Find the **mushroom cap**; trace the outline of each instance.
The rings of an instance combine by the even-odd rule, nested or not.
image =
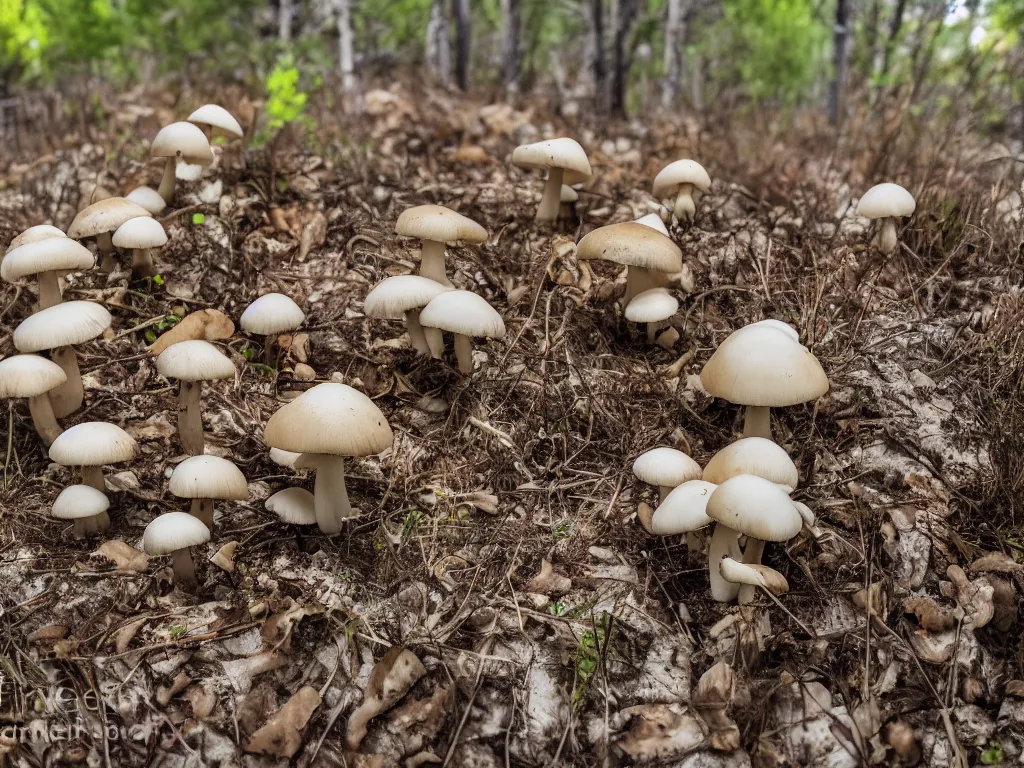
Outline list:
[[[702,475],[701,467],[690,456],[674,448],[662,446],[649,450],[637,457],[633,464],[633,474],[643,482],[653,485],[675,488],[689,481],[701,479]]]
[[[137,204],[154,215],[160,213],[167,207],[167,203],[157,191],[148,186],[142,186],[133,190],[125,195],[125,199]]]
[[[440,294],[452,289],[434,280],[418,275],[400,275],[385,279],[372,288],[364,300],[364,314],[369,317],[379,319],[401,319],[406,311],[424,307]]]
[[[703,479],[718,484],[738,475],[754,475],[768,480],[785,488],[787,494],[798,485],[798,472],[795,464],[783,448],[771,440],[760,437],[748,437],[736,441],[714,455],[704,468]]]
[[[249,496],[246,478],[234,463],[226,459],[211,455],[200,455],[187,458],[175,467],[169,482],[169,489],[172,494],[180,498],[197,499],[220,499],[247,500]]]
[[[54,518],[66,520],[71,520],[92,517],[106,511],[109,507],[109,499],[104,493],[88,485],[79,484],[69,486],[63,489],[53,503],[51,513]]]
[[[720,562],[719,568],[722,576],[727,582],[763,587],[775,595],[786,594],[789,590],[789,583],[782,574],[768,566],[742,563],[730,557],[724,557]]]
[[[68,237],[75,239],[82,239],[117,230],[122,224],[131,219],[141,217],[152,217],[151,213],[141,206],[122,197],[110,197],[92,204],[81,210],[75,217],[68,230]]]
[[[629,266],[639,267],[666,273],[676,273],[682,270],[682,252],[672,240],[649,226],[632,221],[598,228],[587,234],[578,242],[577,253],[579,259],[602,259]]]
[[[8,357],[0,361],[0,399],[28,397],[34,397],[50,391],[67,380],[66,374],[59,365],[41,356],[29,354],[22,354]]]
[[[191,382],[230,378],[235,376],[236,370],[233,362],[215,346],[204,340],[187,340],[172,345],[163,351],[157,358],[157,371],[166,378]]]
[[[690,532],[706,527],[714,522],[706,513],[707,504],[717,485],[701,480],[690,480],[675,487],[654,511],[651,522],[651,530],[654,534],[664,536]]]
[[[144,551],[151,556],[166,555],[176,551],[209,542],[210,538],[210,531],[198,518],[183,512],[169,512],[158,516],[148,525],[143,535],[142,544]]]
[[[916,208],[916,202],[911,193],[901,186],[893,183],[882,183],[871,188],[860,198],[857,208],[857,213],[870,219],[909,216],[913,214]]]
[[[239,138],[243,136],[244,132],[237,120],[224,108],[215,104],[206,104],[193,111],[186,120],[191,123],[205,124]]]
[[[84,422],[69,428],[59,435],[50,447],[49,452],[50,460],[62,466],[100,466],[131,461],[136,455],[138,448],[136,441],[119,426],[105,422]]]
[[[674,162],[665,167],[656,175],[653,185],[653,193],[655,197],[662,198],[671,195],[681,184],[690,184],[703,192],[708,192],[711,185],[710,177],[704,167],[695,161],[687,159],[682,159]]]
[[[405,210],[399,215],[395,229],[398,235],[445,243],[464,241],[472,243],[481,243],[487,240],[487,231],[473,220],[446,207],[437,205],[420,205]]]
[[[264,440],[269,446],[287,451],[342,456],[365,456],[379,453],[393,445],[393,433],[383,413],[367,396],[351,387],[337,383],[322,383],[308,390],[272,415],[264,431]]]
[[[560,202],[565,204],[578,202],[579,197],[577,191],[570,186],[565,184],[562,184],[560,192]]]
[[[15,347],[21,352],[34,352],[83,343],[100,335],[110,326],[112,319],[110,314],[102,305],[87,301],[72,301],[62,303],[34,313],[24,320],[15,330],[13,336]]]
[[[798,501],[794,501],[793,504],[805,524],[809,527],[813,526],[815,522],[815,517],[814,513],[805,503]]]
[[[313,494],[304,488],[292,487],[279,491],[268,498],[265,503],[266,509],[277,514],[283,522],[295,525],[313,525],[317,523]]]
[[[112,237],[112,242],[116,247],[128,249],[144,249],[161,247],[167,243],[167,234],[160,222],[150,216],[132,218],[121,225],[114,233]]]
[[[663,321],[673,316],[678,310],[679,302],[666,288],[656,287],[641,292],[634,297],[627,306],[624,312],[626,319],[636,323],[650,323]]]
[[[270,448],[269,453],[270,459],[277,465],[293,469],[296,469],[296,462],[302,454],[297,452],[286,451],[276,448]]]
[[[802,526],[802,518],[785,492],[777,485],[766,479],[750,475],[739,475],[719,484],[709,499],[706,509],[708,516],[731,529],[762,541],[786,541],[798,534]]]
[[[634,223],[641,224],[651,228],[667,237],[669,234],[667,227],[661,217],[656,213],[650,213],[635,220]]]
[[[52,237],[21,245],[7,252],[0,264],[0,275],[6,282],[12,282],[25,277],[51,271],[75,271],[89,269],[94,266],[95,260],[91,252],[80,243],[67,237]]]
[[[189,122],[176,122],[162,128],[153,140],[151,147],[151,156],[155,158],[175,157],[184,162],[204,166],[210,166],[213,162],[213,154],[209,142],[201,129]]]
[[[301,308],[289,297],[280,293],[269,293],[259,297],[250,304],[241,315],[240,326],[246,332],[263,335],[275,334],[297,329],[305,321],[305,315]]]
[[[7,248],[7,253],[23,245],[51,238],[63,238],[68,237],[63,231],[56,227],[51,225],[42,224],[30,227],[15,237],[10,243]]]
[[[773,407],[789,406],[817,399],[829,390],[829,381],[819,362],[809,350],[792,340],[791,335],[770,325],[757,324],[740,329],[730,335],[718,348],[702,369],[700,376],[702,384],[708,393],[736,404]]]
[[[782,321],[774,319],[765,319],[767,320],[758,321],[747,326],[744,328],[763,327],[769,327],[784,332],[794,341],[799,343],[799,333],[794,327]]]
[[[570,185],[588,181],[593,172],[584,148],[572,138],[563,137],[520,146],[515,149],[512,156],[512,163],[521,168],[564,168],[563,184]]]
[[[500,339],[504,337],[506,329],[502,318],[485,299],[472,292],[460,290],[452,290],[440,293],[426,305],[419,315],[421,325],[471,337],[482,337]]]

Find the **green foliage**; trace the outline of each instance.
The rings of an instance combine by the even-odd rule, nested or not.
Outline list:
[[[181,638],[186,634],[187,630],[185,626],[180,625],[176,625],[171,627],[170,631],[170,635],[172,640],[177,640]]]
[[[194,213],[192,216],[192,223],[195,225],[200,226],[205,223],[205,215],[201,213]]]
[[[265,80],[265,86],[267,97],[265,109],[268,121],[254,139],[254,144],[258,146],[264,144],[285,126],[298,122],[309,125],[304,113],[308,100],[308,94],[304,88],[300,71],[290,54],[279,58]],[[322,81],[319,75],[314,75],[309,84],[313,87],[319,87]]]
[[[985,749],[981,750],[979,757],[979,762],[983,765],[996,765],[1004,761],[1004,753],[1001,744],[992,740]]]
[[[578,709],[589,690],[590,682],[599,667],[601,656],[605,651],[610,620],[608,612],[602,612],[601,616],[594,629],[584,633],[579,641],[575,656],[575,672],[576,678],[572,698],[574,709]]]

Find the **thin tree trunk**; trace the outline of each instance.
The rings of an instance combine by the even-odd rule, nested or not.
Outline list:
[[[293,12],[293,0],[279,0],[278,19],[278,39],[281,44],[288,44],[291,40],[291,28]]]
[[[355,90],[356,86],[356,80],[354,72],[354,53],[353,32],[351,20],[351,0],[336,0],[336,20],[338,36],[339,56],[339,67],[343,90],[347,92]]]
[[[874,72],[878,53],[877,49],[881,7],[882,0],[872,0],[864,26],[863,41],[863,55],[860,61],[859,78],[862,82],[869,82]]]
[[[683,16],[682,8],[683,0],[668,0],[667,9],[667,16],[664,37],[664,59],[663,66],[664,74],[661,86],[661,105],[666,108],[673,106],[678,96],[679,82],[682,74],[681,55],[680,49],[682,40]]]
[[[890,67],[892,54],[895,48],[896,42],[902,27],[906,4],[906,0],[897,0],[890,21],[889,31],[883,54],[883,60],[881,70],[882,75],[888,74]]]
[[[594,85],[594,99],[598,111],[603,111],[605,107],[606,81],[606,70],[604,38],[603,0],[591,0],[590,20],[591,24],[591,33],[593,48],[593,57],[592,66]]]
[[[828,116],[830,125],[834,127],[839,126],[842,109],[843,91],[846,73],[846,52],[848,36],[849,13],[848,0],[836,0],[835,20],[833,34],[833,77],[829,87],[828,102]]]
[[[502,82],[508,94],[514,94],[518,92],[519,71],[520,63],[519,51],[520,31],[520,11],[519,0],[501,0],[502,24]]]
[[[435,0],[432,7],[426,31],[425,52],[427,63],[439,80],[444,83],[448,83],[451,77],[450,46],[448,27],[448,22],[441,0]]]
[[[469,90],[470,81],[471,22],[469,0],[452,0],[455,19],[456,37],[456,79],[458,87],[465,92]]]
[[[630,54],[627,48],[627,41],[637,10],[637,0],[617,0],[616,7],[615,29],[613,40],[613,62],[611,104],[611,110],[614,115],[625,116],[627,91],[631,58]]]

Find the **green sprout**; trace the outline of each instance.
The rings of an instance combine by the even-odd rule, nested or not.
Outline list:
[[[203,225],[205,222],[205,215],[201,213],[194,213],[192,216],[192,223],[195,225]]]
[[[177,640],[181,638],[186,634],[187,630],[185,626],[180,625],[176,625],[171,627],[170,633],[172,640]]]

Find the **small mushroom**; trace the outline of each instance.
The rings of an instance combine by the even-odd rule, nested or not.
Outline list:
[[[502,339],[506,331],[502,317],[481,297],[469,291],[454,290],[437,295],[420,313],[420,322],[425,329],[433,328],[454,333],[454,346],[460,372],[467,375],[473,372],[472,347],[472,337]],[[444,351],[439,345],[431,350],[433,356],[439,358]],[[435,337],[428,335],[426,340],[431,343]]]
[[[693,219],[696,211],[693,195],[694,189],[704,193],[710,190],[711,180],[703,166],[693,160],[685,159],[671,163],[660,171],[655,178],[653,186],[654,196],[660,200],[675,195],[674,213],[677,219],[689,221]]]
[[[64,232],[55,226],[42,224],[43,225],[35,225],[25,230],[13,239],[7,247],[6,252],[9,252],[25,244],[37,242],[55,237],[62,238],[68,237]]]
[[[49,447],[62,431],[56,420],[48,394],[66,381],[67,377],[63,369],[55,363],[40,356],[27,354],[13,356],[0,360],[0,399],[27,398],[33,426],[45,445]]]
[[[164,172],[157,192],[170,206],[173,202],[175,191],[177,166],[179,162],[190,165],[205,167],[211,165],[214,159],[208,139],[201,129],[189,122],[176,122],[162,128],[154,139],[151,146],[151,157],[165,160]]]
[[[103,466],[131,461],[136,455],[138,448],[136,441],[117,425],[105,422],[84,422],[71,427],[60,435],[49,448],[49,459],[55,463],[67,467],[82,467],[82,483],[105,493],[106,489]]]
[[[157,191],[148,186],[141,186],[126,194],[124,198],[140,206],[155,216],[160,213],[167,207],[167,203],[160,195]]]
[[[635,220],[634,223],[640,224],[647,226],[664,235],[669,237],[669,233],[662,218],[656,213],[650,213]]]
[[[90,269],[96,264],[92,253],[78,242],[66,237],[53,237],[46,239],[24,244],[6,253],[0,266],[0,277],[12,283],[31,275],[36,275],[38,286],[38,310],[43,310],[61,303],[61,293],[57,278],[63,273]]]
[[[209,140],[217,133],[230,138],[242,138],[244,134],[243,129],[235,118],[224,108],[215,104],[207,104],[200,107],[190,114],[186,121],[199,126]]]
[[[76,216],[68,229],[68,237],[78,240],[94,237],[101,255],[101,270],[108,273],[116,270],[117,262],[111,235],[123,224],[133,218],[149,218],[153,215],[140,205],[121,197],[111,197],[92,204],[80,211]]]
[[[624,311],[626,319],[635,323],[646,323],[647,341],[651,344],[655,343],[657,332],[664,326],[665,322],[677,312],[679,305],[678,300],[665,288],[652,288],[638,294],[629,302]]]
[[[895,224],[898,218],[911,216],[916,211],[916,202],[911,193],[901,186],[893,183],[882,183],[871,188],[861,198],[857,207],[857,214],[870,219],[881,219],[881,227],[872,242],[884,256],[890,254],[897,248],[898,240]]]
[[[270,459],[276,464],[294,470],[296,469],[296,461],[301,457],[301,453],[286,451],[275,448],[270,448],[269,453]]]
[[[210,455],[200,455],[187,458],[175,467],[169,482],[169,490],[175,496],[192,500],[189,514],[197,518],[212,532],[214,525],[214,499],[245,501],[249,497],[247,481],[241,471],[230,460]]]
[[[160,222],[150,217],[137,217],[127,221],[116,230],[112,237],[113,245],[119,248],[132,250],[131,270],[134,278],[154,277],[159,272],[154,265],[151,249],[161,247],[167,243],[167,234]]]
[[[633,464],[633,473],[642,482],[659,487],[659,499],[662,503],[672,490],[686,482],[701,479],[702,469],[690,456],[676,449],[662,446],[649,450],[637,457]]]
[[[397,219],[395,231],[398,235],[419,238],[422,243],[420,275],[436,281],[449,288],[454,287],[446,275],[445,264],[445,244],[463,241],[476,244],[485,242],[488,234],[484,228],[469,218],[442,206],[434,205],[422,205],[404,210]]]
[[[598,228],[590,232],[579,241],[577,248],[578,259],[603,259],[627,266],[627,283],[622,305],[627,306],[636,295],[652,288],[665,287],[668,282],[668,275],[682,271],[682,252],[671,239],[648,226],[634,222],[628,222]]]
[[[652,515],[650,528],[652,533],[659,536],[686,534],[688,548],[697,552],[703,545],[695,532],[709,526],[714,522],[706,513],[707,502],[717,485],[701,480],[689,480],[672,489],[661,502]]]
[[[450,289],[442,283],[426,277],[415,275],[404,275],[387,278],[379,283],[369,292],[364,301],[364,312],[367,317],[378,319],[404,319],[412,346],[421,355],[431,355],[430,345],[427,338],[428,332],[433,338],[433,344],[436,349],[442,344],[440,332],[436,329],[424,329],[419,320],[421,310],[440,294]]]
[[[780,486],[787,494],[797,487],[798,481],[798,470],[793,461],[782,447],[770,440],[759,437],[749,437],[738,440],[716,453],[708,462],[703,471],[703,479],[711,483],[720,484],[733,477],[740,475],[752,475],[764,478]]]
[[[303,526],[317,525],[315,505],[315,497],[307,489],[294,487],[281,490],[269,497],[265,502],[266,509],[276,514],[282,522],[292,526],[296,538],[296,542],[300,550],[304,549],[304,542],[301,530]]]
[[[749,564],[738,561],[730,557],[725,557],[720,562],[720,574],[729,583],[741,585],[741,596],[743,586],[754,587],[760,587],[777,596],[787,593],[789,589],[788,581],[781,573],[767,566],[756,564]],[[745,602],[741,597],[741,605]]]
[[[194,565],[189,548],[209,542],[210,538],[210,531],[201,521],[189,514],[178,512],[169,512],[156,517],[146,528],[142,542],[143,550],[151,556],[171,555],[174,578],[179,583],[192,588],[198,586]]]
[[[562,186],[588,182],[592,172],[591,167],[585,151],[579,143],[570,138],[559,138],[518,146],[513,152],[512,161],[516,166],[527,169],[540,168],[547,169],[548,175],[542,198],[536,216],[536,221],[553,221],[558,217]]]
[[[278,293],[268,293],[254,300],[240,316],[240,327],[244,332],[265,336],[264,349],[264,359],[270,361],[275,340],[279,334],[297,330],[305,320],[305,315],[301,308],[288,296]]]
[[[88,485],[72,485],[62,490],[54,502],[51,513],[55,519],[74,520],[73,537],[80,540],[90,534],[109,529],[110,521],[108,513],[109,501],[105,494]]]
[[[201,400],[202,382],[235,377],[235,365],[211,343],[203,340],[190,340],[172,344],[157,357],[157,372],[169,379],[178,379],[180,383],[178,420],[179,436],[186,452],[192,455],[201,455],[206,450],[202,423]]]

